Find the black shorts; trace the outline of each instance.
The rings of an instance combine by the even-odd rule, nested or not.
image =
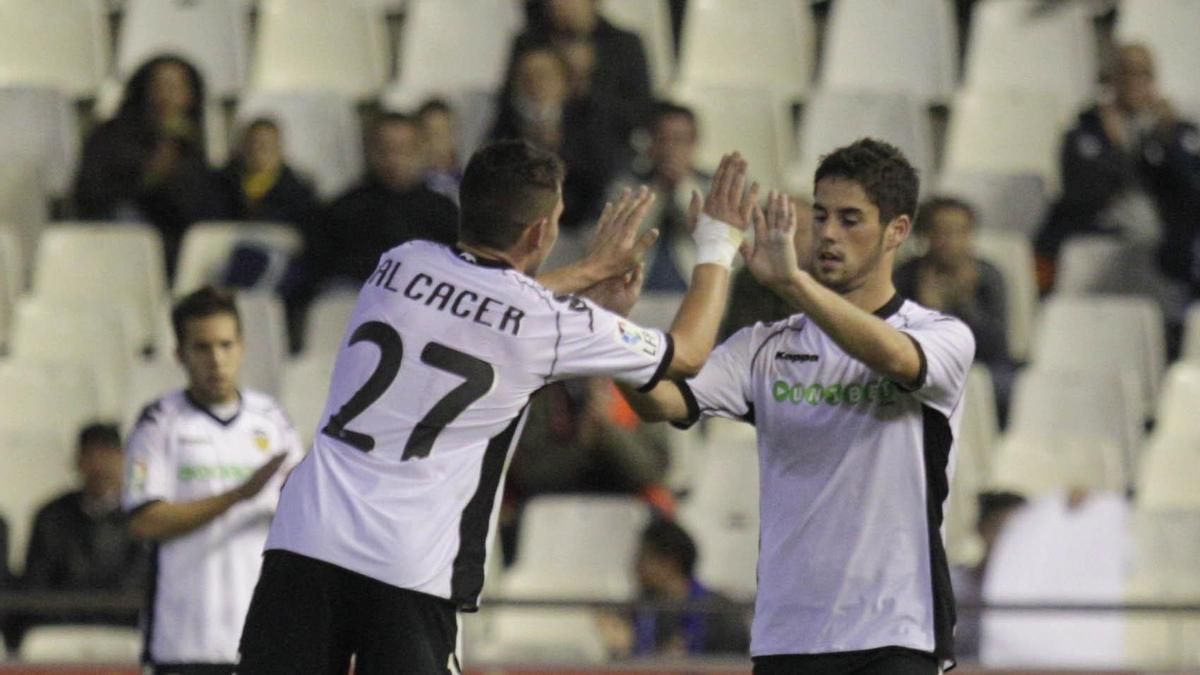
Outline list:
[[[240,675],[346,675],[353,654],[356,675],[433,674],[460,673],[456,644],[458,635],[456,606],[448,600],[395,587],[331,564],[286,551],[272,550],[265,552],[262,570],[248,613],[240,644],[241,659],[236,672]]]
[[[931,654],[901,647],[884,647],[869,650],[807,655],[774,655],[753,658],[753,675],[937,675],[940,671],[935,657]]]

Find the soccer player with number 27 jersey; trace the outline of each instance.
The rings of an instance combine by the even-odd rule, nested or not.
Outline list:
[[[532,279],[557,240],[563,167],[555,157],[524,142],[500,142],[481,149],[469,161],[461,186],[460,240],[456,247],[414,241],[385,252],[361,291],[334,368],[327,405],[312,450],[287,479],[266,547],[262,573],[246,620],[238,672],[247,675],[344,674],[353,654],[358,675],[458,672],[457,612],[477,609],[505,469],[531,395],[546,384],[567,378],[609,376],[633,388],[651,388],[663,379],[697,374],[711,350],[726,299],[730,266],[757,197],[757,185],[745,190],[746,163],[735,154],[723,159],[707,198],[693,197],[694,236],[699,253],[691,284],[669,333],[645,329],[622,318],[637,299],[641,281],[640,261],[657,233],[638,236],[639,226],[654,196],[644,187],[605,209],[590,254],[576,265]]]

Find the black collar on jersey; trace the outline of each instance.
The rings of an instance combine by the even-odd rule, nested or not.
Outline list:
[[[897,312],[903,304],[905,300],[899,293],[895,293],[890,300],[878,309],[872,313],[882,319],[886,319]]]
[[[223,426],[229,426],[239,417],[244,405],[244,399],[239,391],[236,392],[238,397],[238,410],[233,416],[226,420],[221,418],[214,414],[210,408],[197,400],[192,394],[189,389],[184,389],[184,398],[195,408],[204,413],[212,419]]]
[[[493,258],[482,257],[472,252],[466,251],[456,244],[451,246],[452,252],[460,259],[464,261],[481,267],[499,269],[512,269],[512,265],[505,261]]]

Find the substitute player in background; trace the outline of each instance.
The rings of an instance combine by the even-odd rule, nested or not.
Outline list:
[[[238,390],[237,382],[244,351],[240,320],[232,294],[208,286],[183,298],[173,310],[172,321],[177,343],[177,355],[188,374],[188,388],[166,395],[145,407],[127,442],[124,505],[131,513],[130,528],[136,537],[154,542],[148,606],[144,614],[145,648],[143,659],[157,675],[219,675],[233,673],[241,627],[261,565],[261,552],[278,498],[281,465],[298,461],[302,452],[299,437],[277,403],[262,393]]]
[[[640,328],[595,303],[563,292],[582,290],[594,282],[576,269],[543,278],[554,290],[531,278],[555,244],[561,212],[563,166],[556,157],[523,141],[506,141],[482,148],[469,162],[461,184],[458,246],[412,241],[386,252],[362,289],[335,367],[320,435],[285,487],[242,638],[242,675],[344,673],[353,653],[358,675],[458,672],[456,612],[476,610],[505,468],[531,394],[548,383],[575,377],[609,376],[635,387],[652,387],[663,378],[698,373],[713,345],[728,290],[729,269],[756,198],[757,185],[743,195],[746,165],[736,154],[723,159],[693,233],[699,253],[690,286],[669,333]],[[601,241],[617,241],[618,276],[588,290],[588,296],[624,314],[636,300],[642,278],[637,230],[653,198],[645,187],[606,209],[599,227]],[[694,216],[701,211],[699,194],[693,197]]]
[[[953,599],[940,530],[965,381],[975,351],[971,333],[961,321],[898,297],[891,280],[896,250],[909,234],[919,188],[916,173],[895,147],[866,138],[826,156],[816,170],[811,274],[796,265],[795,210],[785,196],[770,195],[767,214],[755,213],[755,244],[742,250],[753,275],[801,312],[784,320],[741,329],[717,348],[699,375],[683,382],[662,382],[645,394],[623,389],[642,419],[692,424],[705,414],[744,420],[757,427],[761,482],[761,540],[751,648],[755,673],[931,675],[952,663]]]

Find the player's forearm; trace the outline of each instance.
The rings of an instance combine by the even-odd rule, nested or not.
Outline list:
[[[684,421],[688,419],[687,405],[679,388],[674,382],[662,381],[648,392],[640,392],[634,387],[620,382],[616,383],[621,394],[641,420],[645,422]]]
[[[879,318],[857,307],[843,297],[822,285],[806,272],[799,271],[787,281],[774,286],[773,290],[787,301],[790,305],[803,312],[840,346],[849,355],[865,364],[876,372],[894,381],[904,384],[913,383],[920,373],[920,357],[911,339]]]
[[[598,265],[585,259],[572,264],[538,275],[536,279],[541,285],[558,295],[571,294],[576,294],[606,279],[609,275]]]
[[[724,312],[729,288],[729,269],[720,264],[698,264],[694,269],[688,292],[684,297],[670,330],[674,343],[674,356],[667,372],[670,377],[690,377],[698,373],[713,349]]]
[[[184,535],[207,524],[221,515],[243,499],[238,488],[207,498],[184,502],[173,502],[161,501],[147,505],[135,514],[130,521],[130,532],[137,539],[156,541],[169,539]]]

